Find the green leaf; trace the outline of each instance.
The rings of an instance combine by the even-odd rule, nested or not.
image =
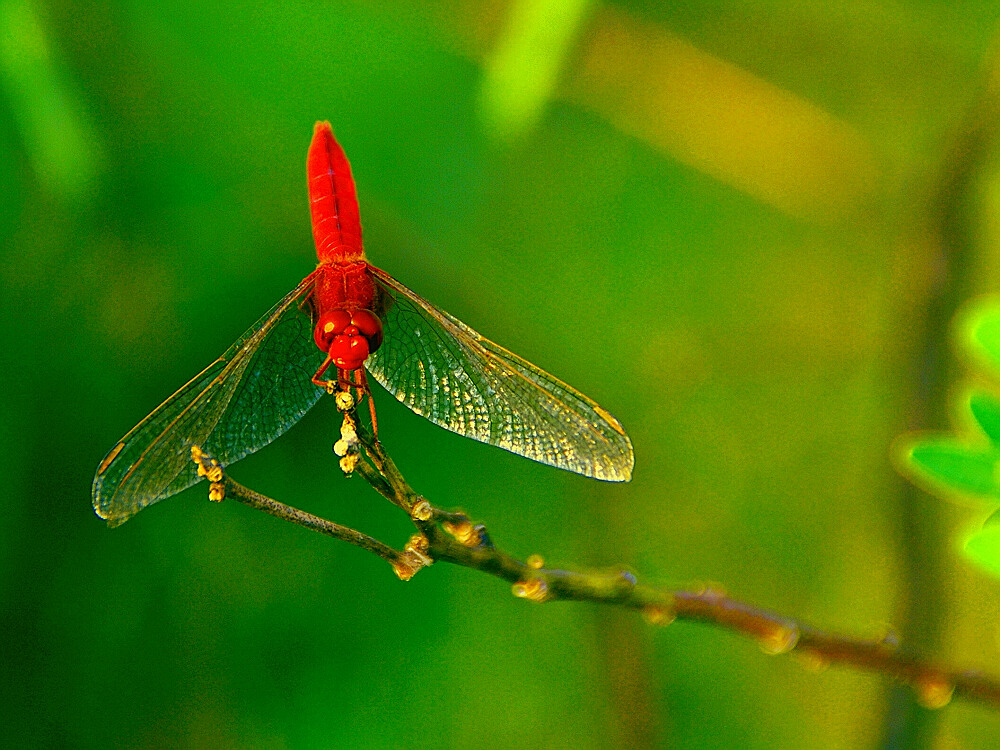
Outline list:
[[[964,331],[962,338],[964,344],[971,353],[995,370],[1000,371],[1000,302],[995,298],[988,298],[979,302],[963,323],[962,327]]]
[[[927,485],[930,491],[943,495],[948,499],[955,494],[1000,500],[1000,483],[997,476],[1000,451],[993,447],[985,448],[969,445],[952,438],[938,438],[915,443],[903,453],[904,468],[908,470],[912,478]]]
[[[994,444],[1000,444],[1000,400],[984,392],[977,392],[970,393],[968,402],[969,408],[976,421],[985,433]]]
[[[966,542],[964,552],[969,559],[988,572],[1000,578],[1000,525],[992,524],[971,536]]]

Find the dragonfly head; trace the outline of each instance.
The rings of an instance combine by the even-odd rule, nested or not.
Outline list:
[[[341,369],[352,370],[360,368],[368,356],[379,348],[383,339],[383,327],[378,317],[369,310],[346,311],[340,308],[322,313],[314,329],[314,341],[320,349],[329,354],[334,365]]]

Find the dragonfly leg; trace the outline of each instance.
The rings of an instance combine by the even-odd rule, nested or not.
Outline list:
[[[333,381],[328,379],[321,378],[332,362],[332,358],[328,355],[321,366],[313,376],[312,381],[314,384],[324,389],[331,394],[335,392],[337,384]],[[338,369],[338,380],[340,380],[339,371]]]
[[[374,403],[367,380],[364,368],[360,367],[354,371],[355,380],[354,384],[358,391],[359,397],[363,393],[367,395],[372,423],[372,430],[375,441],[378,441],[377,428],[377,421]]]
[[[338,367],[338,389],[349,393],[351,388],[355,386],[349,375],[350,371],[344,370]]]

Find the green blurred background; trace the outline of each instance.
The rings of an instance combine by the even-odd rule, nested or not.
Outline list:
[[[314,120],[329,119],[355,167],[369,258],[430,300],[591,395],[622,418],[636,445],[635,481],[625,487],[592,482],[447,434],[379,393],[380,436],[412,484],[439,506],[466,509],[509,551],[571,566],[627,565],[650,581],[681,586],[717,580],[734,596],[851,634],[876,636],[891,625],[933,657],[999,674],[997,584],[960,557],[960,538],[986,516],[914,492],[891,471],[889,444],[904,429],[947,425],[943,396],[958,370],[942,341],[957,302],[999,285],[1000,177],[994,155],[998,119],[996,2],[894,2],[482,0],[232,3],[42,0],[0,0],[0,322],[3,503],[0,522],[1,740],[5,747],[420,748],[995,748],[1000,715],[960,701],[932,715],[882,678],[835,668],[816,674],[723,631],[684,623],[654,630],[635,615],[583,604],[530,605],[485,575],[440,564],[401,584],[378,558],[233,504],[211,505],[199,485],[110,532],[89,507],[95,466],[123,433],[222,351],[314,266],[303,166]],[[322,403],[285,437],[233,468],[233,477],[272,496],[402,545],[410,525],[359,478],[343,479],[329,450],[339,426],[332,404]]]

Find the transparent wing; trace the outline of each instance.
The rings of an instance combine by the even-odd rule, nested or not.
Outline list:
[[[430,304],[381,270],[370,268],[384,295],[384,343],[365,363],[369,371],[382,385],[416,413],[449,430],[549,465],[606,481],[629,481],[634,461],[631,443],[618,420],[588,397],[511,352],[491,342],[454,317]]]
[[[125,521],[143,508],[184,489],[200,480],[189,450],[195,444],[226,466],[267,445],[293,425],[314,405],[323,392],[310,381],[324,356],[312,341],[310,296],[313,286],[312,274],[251,327],[223,355],[164,402],[120,441],[99,466],[93,485],[93,505],[98,514],[115,526]]]

